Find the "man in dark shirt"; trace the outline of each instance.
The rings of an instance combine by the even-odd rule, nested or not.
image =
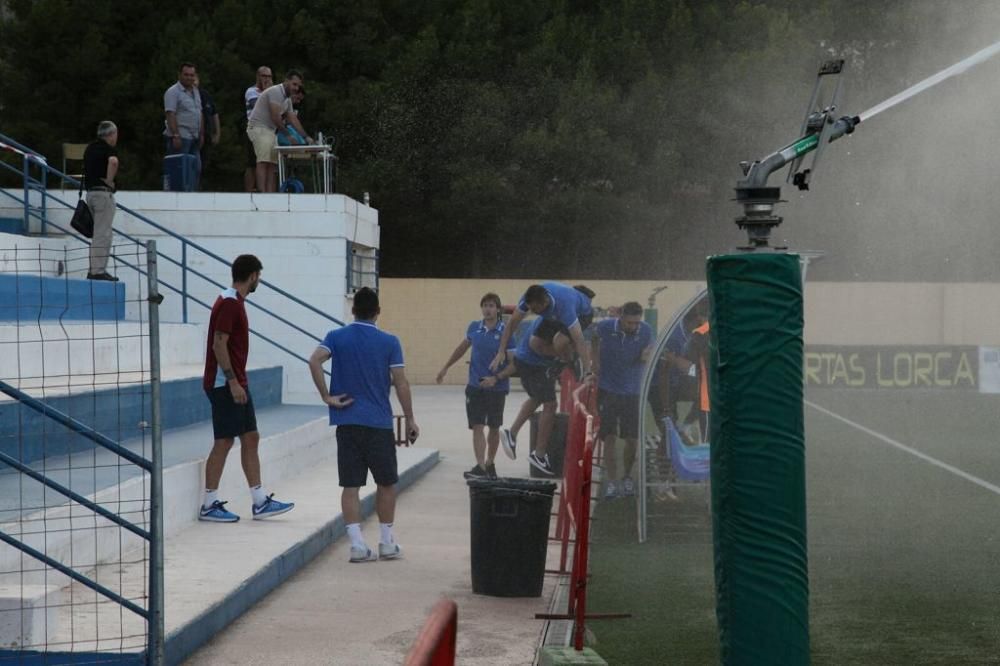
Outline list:
[[[119,167],[119,163],[115,147],[118,140],[118,128],[112,121],[102,121],[97,128],[97,139],[88,145],[84,153],[84,185],[87,190],[87,203],[91,210],[94,222],[94,228],[89,257],[89,268],[87,278],[93,280],[118,281],[118,278],[106,272],[112,237],[112,225],[116,208],[114,194],[116,190],[115,179]]]
[[[210,94],[200,87],[200,79],[196,74],[194,86],[198,89],[202,102],[203,126],[205,130],[205,140],[201,148],[201,173],[203,177],[207,170],[211,148],[219,143],[221,135],[221,124],[217,109]]]
[[[246,296],[256,290],[262,268],[260,260],[252,255],[239,255],[231,266],[233,284],[216,299],[210,317],[203,385],[211,403],[214,435],[214,446],[206,462],[206,479],[205,492],[199,519],[213,522],[237,522],[240,516],[224,508],[226,503],[218,499],[218,490],[226,459],[236,437],[241,439],[241,460],[253,500],[252,513],[254,519],[263,519],[290,511],[295,504],[277,501],[262,486],[258,451],[259,437],[253,404],[249,390],[246,368],[249,346],[249,325],[244,303]]]

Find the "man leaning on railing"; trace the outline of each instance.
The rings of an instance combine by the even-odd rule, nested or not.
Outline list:
[[[112,224],[115,214],[116,206],[114,194],[116,190],[115,179],[119,166],[119,162],[115,148],[118,140],[118,129],[114,122],[105,120],[99,123],[97,130],[97,139],[88,145],[84,153],[84,185],[87,191],[87,203],[92,212],[94,227],[90,250],[89,270],[87,278],[91,280],[118,281],[118,277],[108,274],[107,267],[112,238]]]

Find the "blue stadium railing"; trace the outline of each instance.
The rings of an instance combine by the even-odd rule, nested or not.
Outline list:
[[[0,167],[11,173],[22,176],[23,182],[23,205],[26,227],[31,217],[41,221],[41,232],[43,236],[49,225],[68,235],[87,242],[72,229],[68,229],[48,219],[48,200],[70,209],[75,208],[75,204],[54,195],[46,187],[51,177],[79,189],[80,181],[50,166],[42,155],[0,133],[0,144],[6,144],[16,150],[9,151],[20,155],[22,163],[20,170],[0,160]],[[161,280],[160,284],[182,297],[182,321],[188,324],[188,301],[192,301],[210,310],[211,305],[190,294],[188,288],[189,274],[200,278],[221,289],[227,286],[212,279],[200,271],[189,266],[187,261],[189,249],[195,250],[227,267],[231,262],[124,205],[116,204],[117,209],[181,243],[181,256],[179,260],[158,250],[158,255],[166,261],[181,268],[181,283],[179,287]],[[269,282],[262,280],[260,284],[274,291],[293,303],[339,326],[344,326],[343,322]],[[291,329],[320,341],[314,334],[258,303],[246,301],[253,307],[258,309]],[[250,331],[256,336],[298,360],[308,364],[307,359],[273,339],[256,331]],[[113,229],[114,234],[141,245],[138,239],[118,229]],[[30,205],[31,192],[37,192],[41,199],[39,207]],[[118,258],[123,264],[142,273],[142,269]],[[12,193],[0,189],[6,196],[18,200]]]

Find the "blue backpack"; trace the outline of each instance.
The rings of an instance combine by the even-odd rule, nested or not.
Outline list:
[[[279,191],[283,193],[304,193],[305,189],[303,182],[297,178],[291,177],[285,180],[279,187]]]

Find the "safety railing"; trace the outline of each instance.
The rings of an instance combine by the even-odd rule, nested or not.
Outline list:
[[[432,609],[426,622],[415,640],[403,666],[454,666],[456,659],[457,625],[457,605],[450,599],[441,599]]]
[[[51,177],[76,189],[80,187],[80,181],[50,166],[42,155],[0,133],[0,149],[20,156],[22,163],[20,170],[0,159],[0,168],[24,178],[23,198],[25,225],[33,217],[40,221],[43,236],[49,225],[70,236],[89,242],[73,230],[54,223],[48,216],[48,199],[68,209],[75,209],[75,202],[69,202],[51,193],[46,186]],[[181,254],[180,260],[158,250],[159,258],[181,269],[181,285],[177,286],[161,280],[159,285],[181,296],[182,322],[188,323],[188,301],[210,310],[212,305],[189,293],[188,282],[190,275],[199,278],[211,285],[223,289],[227,286],[188,265],[188,254],[192,249],[228,268],[230,261],[143,215],[121,204],[116,204],[117,209],[163,234],[180,242]],[[339,326],[345,326],[343,322],[266,280],[261,280],[260,284],[274,291],[289,301]],[[248,304],[291,329],[318,342],[322,341],[314,334],[257,302],[247,300]],[[308,359],[273,339],[255,330],[251,330],[252,334],[297,360],[308,363]],[[139,239],[118,229],[113,229],[114,234],[139,245],[143,244]],[[31,191],[41,196],[41,206],[30,206]],[[117,256],[119,263],[142,273],[142,269]],[[0,189],[0,193],[17,200],[10,192]],[[40,177],[31,176],[34,171],[40,172]]]
[[[144,525],[124,517],[121,491],[114,503],[119,513],[106,508],[107,502],[101,502],[95,477],[93,494],[88,496],[73,489],[73,476],[69,476],[65,484],[55,479],[62,470],[33,466],[15,455],[0,451],[0,465],[7,467],[87,511],[93,514],[95,526],[99,517],[141,539],[148,551],[147,600],[145,608],[128,597],[120,574],[117,591],[108,586],[106,577],[97,575],[102,562],[96,555],[88,564],[94,567],[91,577],[72,562],[72,547],[69,564],[48,553],[50,545],[47,528],[43,527],[42,534],[46,536],[40,550],[29,545],[24,530],[12,533],[0,528],[0,541],[31,559],[61,574],[143,619],[146,623],[144,654],[124,654],[125,660],[108,654],[113,648],[101,647],[98,631],[94,635],[95,651],[72,651],[68,653],[32,652],[14,646],[16,663],[94,663],[135,661],[139,659],[148,666],[161,666],[164,662],[164,598],[163,563],[161,375],[159,348],[159,307],[161,300],[157,281],[156,242],[150,240],[144,247],[148,316],[148,378],[150,399],[147,425],[151,434],[151,456],[147,458],[122,445],[91,426],[6,381],[0,380],[0,392],[50,421],[108,451],[148,476],[148,491],[141,498],[148,512],[148,523]],[[68,605],[74,615],[70,644],[90,640],[75,636],[75,609],[72,597]],[[48,647],[47,638],[31,648]],[[69,532],[80,531],[71,518]],[[84,518],[86,511],[77,515],[71,510],[72,518]],[[120,646],[129,637],[117,636]],[[44,607],[46,614],[58,606]],[[56,650],[67,643],[56,641]],[[43,498],[41,508],[44,512],[48,508]],[[124,562],[119,561],[112,564],[123,568]],[[77,463],[78,471],[86,468]],[[6,653],[2,660],[11,659]],[[118,547],[124,549],[123,540]]]
[[[590,384],[578,384],[569,376],[563,376],[563,401],[568,401],[569,418],[565,448],[563,488],[559,498],[555,536],[560,545],[559,569],[555,573],[569,575],[566,614],[537,614],[536,618],[550,620],[570,620],[573,624],[571,644],[576,651],[583,651],[587,620],[628,618],[630,613],[604,613],[596,614],[587,612],[587,589],[589,578],[590,535],[595,484],[593,474],[595,459],[600,457],[600,441],[597,437],[598,424],[596,404],[596,389]]]

